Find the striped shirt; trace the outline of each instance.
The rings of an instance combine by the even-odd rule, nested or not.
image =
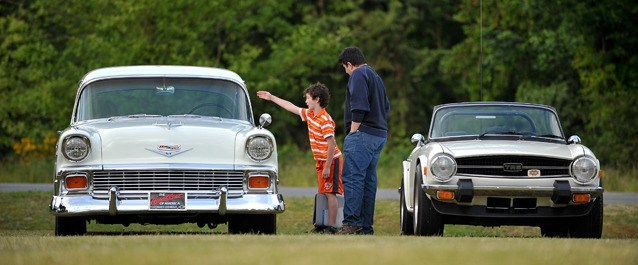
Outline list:
[[[331,117],[326,111],[325,108],[320,110],[316,117],[312,110],[304,108],[299,108],[299,114],[301,117],[302,121],[307,122],[309,139],[312,152],[315,160],[322,161],[327,160],[328,146],[327,138],[334,137],[335,123]],[[335,145],[334,158],[341,156],[341,150]]]

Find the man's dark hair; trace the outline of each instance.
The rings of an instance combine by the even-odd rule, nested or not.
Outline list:
[[[313,98],[311,99],[315,99],[318,97],[320,98],[319,103],[322,108],[326,108],[330,100],[330,93],[328,88],[323,84],[319,82],[316,83],[311,85],[307,87],[304,91],[304,95],[308,94]]]
[[[348,62],[352,64],[354,66],[362,65],[367,63],[365,58],[362,52],[359,48],[355,47],[348,47],[343,49],[339,56],[339,63],[343,65],[347,64]]]

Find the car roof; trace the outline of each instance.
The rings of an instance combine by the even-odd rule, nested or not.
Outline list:
[[[122,66],[102,68],[94,70],[86,74],[80,81],[80,88],[87,84],[99,80],[116,78],[139,77],[181,77],[204,78],[209,78],[224,79],[233,81],[244,86],[244,81],[239,75],[232,71],[224,69],[210,67],[192,66],[162,65],[139,65],[135,66]]]
[[[481,101],[477,102],[467,102],[451,103],[441,104],[434,107],[434,111],[443,108],[451,107],[474,106],[511,106],[532,107],[537,107],[550,109],[552,111],[556,112],[556,109],[554,107],[546,105],[533,103],[517,102],[509,102],[487,101]]]

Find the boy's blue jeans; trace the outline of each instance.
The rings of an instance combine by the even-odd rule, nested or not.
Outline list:
[[[344,186],[344,217],[343,224],[363,227],[362,233],[373,233],[373,224],[375,201],[377,186],[377,180],[376,167],[382,150],[386,142],[386,138],[376,136],[358,131],[345,136],[344,145],[344,164],[342,177]]]

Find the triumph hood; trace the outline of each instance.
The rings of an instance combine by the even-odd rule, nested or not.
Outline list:
[[[220,120],[200,119],[126,119],[82,125],[83,129],[90,131],[99,136],[101,144],[101,152],[102,164],[107,165],[130,164],[207,164],[232,165],[235,161],[236,144],[244,144],[243,141],[239,142],[237,136],[239,132],[251,129],[250,125],[232,121],[224,122]]]
[[[504,155],[537,156],[550,157],[564,159],[571,159],[584,154],[582,146],[578,145],[568,145],[556,143],[552,143],[532,141],[519,141],[497,140],[472,140],[468,141],[443,142],[441,145],[445,152],[451,154],[455,157],[468,157],[481,156]]]

